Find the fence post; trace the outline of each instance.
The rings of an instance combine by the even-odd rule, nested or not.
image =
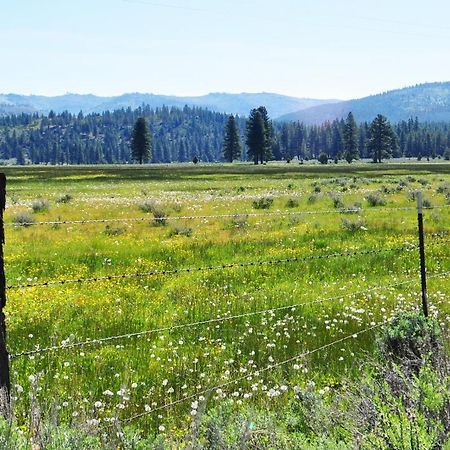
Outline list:
[[[3,248],[5,240],[3,214],[5,209],[6,199],[6,177],[4,173],[0,173],[0,396],[0,402],[2,413],[9,416],[10,388],[9,355],[8,354],[6,344],[6,325],[5,316],[3,310],[6,305],[6,282],[4,266],[4,255]]]
[[[426,282],[426,268],[425,255],[424,240],[423,217],[422,192],[418,191],[417,194],[417,200],[418,222],[419,243],[420,257],[421,282],[422,294],[422,308],[424,316],[428,317],[427,287]]]

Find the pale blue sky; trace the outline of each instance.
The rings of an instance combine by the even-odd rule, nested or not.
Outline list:
[[[446,0],[269,0],[0,0],[0,93],[10,93],[55,95],[67,92],[115,95],[127,92],[148,92],[160,94],[197,95],[212,92],[274,92],[301,97],[334,98],[353,98],[423,82],[450,80],[450,2]]]

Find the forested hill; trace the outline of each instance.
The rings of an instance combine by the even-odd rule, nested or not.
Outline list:
[[[32,95],[28,96],[13,94],[0,94],[0,115],[5,115],[25,113],[36,113],[47,114],[51,111],[58,113],[66,111],[76,114],[81,111],[86,114],[91,113],[100,113],[129,107],[134,109],[146,104],[152,108],[160,108],[164,106],[182,108],[186,105],[193,107],[202,107],[218,112],[242,115],[247,115],[250,109],[265,105],[271,112],[273,118],[306,108],[326,103],[335,102],[339,100],[322,100],[306,98],[299,98],[271,93],[242,93],[238,94],[220,93],[212,93],[201,96],[182,97],[139,93],[127,93],[119,96],[103,97],[92,95],[67,94],[52,97]]]
[[[419,121],[438,122],[450,122],[450,82],[443,82],[439,83],[429,83],[391,91],[359,99],[325,105],[320,105],[305,109],[283,116],[280,120],[289,121],[296,120],[309,124],[318,124],[336,119],[345,118],[349,112],[353,113],[357,122],[371,121],[379,113],[385,115],[389,120],[396,122],[407,120],[411,117],[418,117]]]
[[[153,109],[148,107],[85,115],[65,112],[60,114],[51,113],[47,116],[25,114],[0,117],[0,163],[37,164],[41,163],[64,164],[130,163],[130,141],[133,127],[138,117],[145,116],[153,137],[153,149],[152,162],[181,162],[192,161],[195,155],[202,161],[222,161],[225,126],[229,116],[199,108],[186,107],[182,109],[165,107]],[[271,134],[271,151],[273,159],[280,160],[315,158],[324,152],[329,158],[343,158],[344,120],[336,120],[316,126],[307,126],[298,122],[285,123],[273,122]],[[412,119],[394,124],[396,140],[393,156],[432,157],[442,155],[450,146],[450,123],[423,123]],[[357,128],[358,152],[360,157],[370,157],[367,147],[369,123],[362,123]],[[242,159],[246,159],[245,138],[246,119],[237,118],[243,149]]]
[[[47,116],[23,114],[15,116],[0,117],[0,158],[6,160],[15,158],[19,164],[24,162],[39,163],[43,162],[83,164],[100,163],[119,163],[130,162],[130,142],[133,126],[138,117],[142,116],[146,118],[153,136],[153,162],[191,161],[195,155],[205,161],[216,161],[221,159],[224,130],[228,115],[209,111],[205,109],[184,107],[183,109],[165,107],[153,109],[147,106],[133,110],[129,108],[98,114],[84,115],[80,113],[75,115],[67,112],[59,114],[52,113]],[[243,130],[245,126],[245,119],[238,119],[238,124]]]

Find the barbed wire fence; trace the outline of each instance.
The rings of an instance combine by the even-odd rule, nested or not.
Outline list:
[[[255,213],[251,212],[223,214],[203,215],[156,216],[152,217],[130,217],[98,219],[61,220],[29,222],[23,221],[18,223],[10,222],[5,223],[4,226],[11,227],[28,227],[36,225],[82,225],[104,223],[122,223],[145,222],[159,222],[189,220],[211,220],[231,218],[283,217],[337,214],[351,214],[367,212],[378,212],[383,211],[387,212],[404,211],[416,211],[417,207],[376,207],[372,208],[345,208],[329,210],[281,211]],[[433,206],[423,207],[423,209],[428,210],[441,209],[450,208],[450,205],[437,205]]]
[[[428,308],[426,290],[426,277],[423,223],[423,210],[446,208],[450,205],[434,206],[422,208],[420,194],[417,207],[409,207],[372,208],[368,209],[356,208],[328,210],[224,214],[170,216],[149,218],[143,217],[24,222],[19,225],[14,223],[4,223],[0,213],[0,232],[4,238],[4,227],[43,225],[77,225],[118,222],[137,222],[179,220],[209,220],[244,217],[282,217],[323,214],[349,214],[370,211],[417,211],[419,224],[419,245],[407,243],[397,247],[358,250],[320,254],[302,255],[279,259],[235,262],[208,266],[172,268],[142,272],[107,275],[69,279],[60,279],[7,285],[4,277],[3,242],[3,237],[0,252],[0,295],[4,300],[0,309],[1,329],[0,355],[2,362],[0,370],[0,388],[5,388],[9,396],[10,386],[9,361],[41,354],[97,345],[106,345],[115,341],[186,329],[288,310],[293,311],[297,308],[341,299],[383,289],[394,288],[421,281],[422,289],[422,309],[424,314],[428,316]],[[10,291],[70,284],[79,284],[159,276],[167,276],[186,273],[216,271],[238,268],[245,268],[282,265],[292,263],[393,253],[400,254],[420,250],[420,279],[414,278],[387,284],[370,287],[366,289],[334,296],[238,314],[214,317],[198,321],[171,325],[99,338],[93,338],[75,342],[66,342],[45,347],[37,347],[21,351],[8,355],[6,347],[6,327],[4,319],[3,309],[6,304],[6,293]],[[384,321],[331,342],[267,366],[244,375],[165,404],[139,413],[124,420],[129,422],[162,409],[166,409],[193,398],[216,391],[295,361],[371,331],[386,325],[390,321]],[[430,234],[440,239],[428,243],[427,246],[441,245],[450,242],[445,232]],[[6,180],[0,177],[0,203],[5,204]],[[428,278],[443,278],[450,275],[450,271],[429,274]]]

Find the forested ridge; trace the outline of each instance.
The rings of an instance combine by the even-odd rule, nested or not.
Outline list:
[[[0,117],[0,159],[5,162],[15,162],[19,164],[40,163],[67,164],[124,163],[131,162],[130,143],[134,124],[139,117],[146,117],[152,136],[152,162],[192,161],[195,156],[202,161],[223,161],[224,134],[229,115],[210,111],[200,107],[165,107],[153,109],[147,105],[133,110],[129,108],[90,114],[50,113],[45,116],[34,114],[23,114]],[[271,158],[278,160],[317,158],[323,152],[330,158],[343,158],[345,120],[335,120],[321,125],[308,126],[298,122],[283,123],[271,122]],[[393,124],[397,142],[392,157],[437,157],[443,155],[450,146],[450,123],[420,123],[416,118]],[[371,157],[367,144],[370,124],[365,122],[357,126],[358,155],[363,158]],[[245,144],[246,118],[235,117],[242,143],[241,159],[246,160],[248,153]]]

